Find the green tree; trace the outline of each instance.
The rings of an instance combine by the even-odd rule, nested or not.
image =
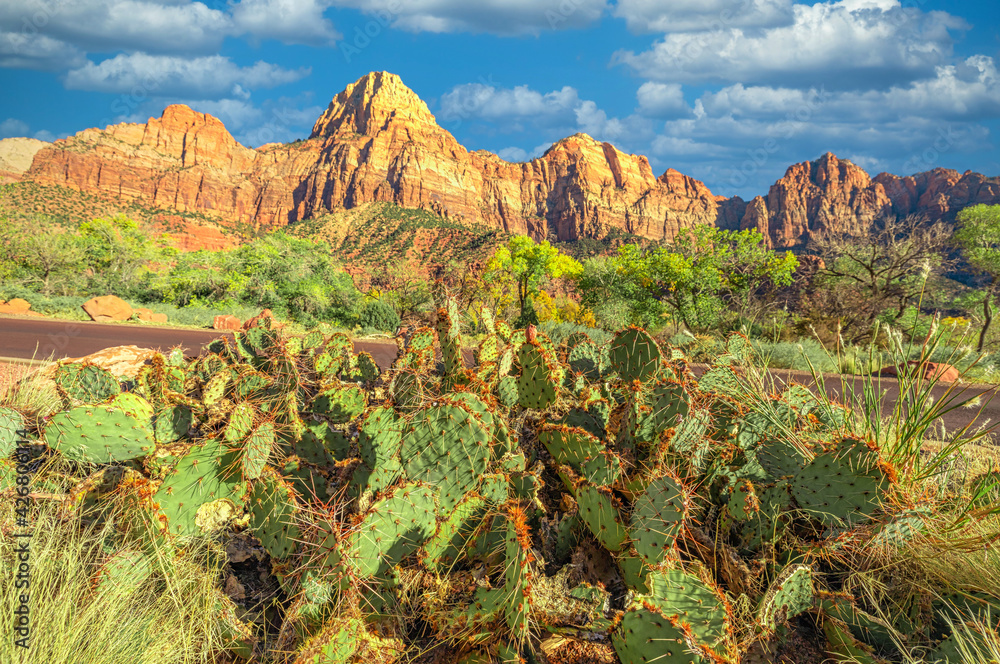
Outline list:
[[[91,290],[122,295],[128,294],[133,290],[149,260],[156,256],[156,247],[150,236],[133,220],[120,214],[110,218],[99,218],[81,224],[79,228],[79,240],[85,262],[92,272],[91,281]]]
[[[770,303],[766,295],[776,287],[790,284],[798,262],[790,252],[778,253],[768,249],[763,236],[757,230],[729,231],[704,225],[682,231],[671,246],[661,245],[644,251],[635,245],[623,245],[614,262],[620,273],[631,281],[638,296],[652,299],[666,306],[690,331],[704,331],[719,327],[726,312],[751,318],[757,317]]]
[[[962,209],[957,216],[958,226],[953,237],[954,242],[962,249],[963,256],[970,266],[986,278],[985,288],[980,291],[983,321],[979,336],[977,351],[982,353],[987,334],[993,321],[995,310],[995,301],[1000,290],[1000,205],[990,205],[980,204]]]
[[[546,240],[538,243],[528,236],[512,236],[507,245],[499,248],[488,263],[482,279],[499,305],[503,305],[506,294],[512,289],[515,293],[522,319],[532,314],[531,300],[538,294],[546,280],[562,278],[574,280],[583,275],[583,266],[573,258],[562,254]]]
[[[83,270],[83,256],[77,237],[61,228],[42,215],[31,215],[14,221],[6,217],[0,218],[0,277],[21,282],[49,296],[57,290],[64,294],[77,288],[80,274]]]

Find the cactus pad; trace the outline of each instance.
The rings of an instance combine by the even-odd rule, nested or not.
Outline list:
[[[301,533],[295,522],[295,518],[299,510],[296,497],[290,486],[274,473],[270,471],[254,484],[253,489],[249,497],[250,529],[272,557],[276,559],[285,559],[295,551]]]
[[[610,551],[620,551],[628,540],[628,532],[621,520],[619,512],[615,505],[616,501],[610,489],[584,483],[577,488],[577,497],[580,517],[603,546]]]
[[[44,432],[46,443],[70,460],[88,463],[108,463],[138,458],[150,452],[155,446],[151,431],[145,423],[117,408],[106,405],[94,405],[77,407],[55,414],[46,426]]]
[[[609,351],[611,368],[617,373],[622,381],[631,382],[636,380],[645,381],[651,378],[658,370],[661,358],[661,352],[655,341],[645,330],[635,327],[631,327],[618,333],[612,342]]]
[[[83,403],[93,404],[103,402],[120,393],[121,389],[117,378],[108,371],[95,364],[85,362],[63,364],[56,369],[53,378],[59,391],[68,401],[72,405]]]
[[[215,517],[225,510],[224,502],[230,504],[231,513],[234,518],[241,507],[246,490],[240,476],[238,455],[227,451],[218,440],[210,439],[203,443],[195,445],[167,472],[166,477],[151,499],[159,506],[159,516],[169,533],[175,535],[192,535],[212,530],[215,526]]]
[[[327,417],[331,423],[338,424],[347,423],[363,413],[366,406],[365,394],[357,385],[343,385],[321,391],[315,398],[310,407],[310,411]]]
[[[616,481],[621,473],[621,463],[619,458],[605,447],[603,442],[583,429],[560,425],[546,424],[537,436],[558,464],[569,464],[587,480],[596,485],[610,486]]]
[[[372,506],[354,531],[347,536],[344,552],[344,561],[351,566],[359,577],[366,578],[379,575],[419,548],[434,532],[436,507],[433,488],[413,484],[401,486]]]
[[[630,531],[637,552],[648,565],[655,565],[661,562],[673,551],[676,538],[682,526],[687,513],[685,490],[679,480],[669,475],[664,475],[650,482],[644,493],[636,500],[631,520]]]
[[[490,456],[490,437],[480,420],[461,403],[442,399],[438,405],[422,410],[415,414],[404,434],[401,456],[405,474],[412,480],[425,482],[438,488],[440,504],[444,510],[451,510],[476,483],[485,470]]]
[[[826,525],[848,524],[867,519],[880,507],[889,486],[889,479],[879,464],[877,454],[870,451],[863,441],[845,438],[836,449],[818,456],[797,474],[791,484],[793,497],[803,510]]]
[[[542,409],[546,407],[556,400],[556,391],[562,379],[562,369],[542,346],[537,343],[526,343],[520,347],[519,360],[521,367],[521,372],[517,379],[518,397],[520,405],[526,408]]]
[[[21,436],[20,432],[24,430],[25,424],[22,415],[17,411],[11,408],[5,407],[0,407],[0,457],[8,457],[13,453]]]

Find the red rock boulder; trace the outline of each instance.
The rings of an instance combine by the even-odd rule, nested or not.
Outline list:
[[[243,323],[242,329],[246,330],[263,325],[265,319],[269,319],[269,322],[271,329],[282,329],[285,324],[278,323],[270,309],[264,309],[256,316]]]
[[[151,322],[152,320],[153,313],[149,308],[139,308],[133,309],[133,314],[138,320],[146,322]]]
[[[907,363],[908,371],[914,374],[922,368],[924,380],[935,380],[941,382],[954,382],[958,380],[960,376],[958,369],[951,365],[943,363],[927,362],[922,365],[917,361],[911,361]],[[879,371],[879,376],[894,377],[899,377],[898,367],[894,366],[887,366]]]
[[[214,317],[212,329],[223,331],[238,331],[243,329],[243,324],[238,317],[230,315],[219,315]]]
[[[154,323],[168,323],[168,318],[167,314],[159,313],[152,313],[149,320]]]
[[[95,297],[81,305],[84,310],[90,317],[93,321],[125,321],[130,319],[134,312],[128,303],[113,295]]]

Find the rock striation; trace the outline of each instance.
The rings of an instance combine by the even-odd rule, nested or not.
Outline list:
[[[704,184],[671,168],[657,178],[645,156],[622,153],[612,145],[578,133],[555,143],[539,158],[515,164],[486,151],[468,151],[438,123],[426,104],[393,73],[376,72],[364,76],[334,97],[307,140],[249,148],[238,143],[218,119],[179,104],[143,124],[122,124],[87,130],[38,149],[28,170],[13,175],[23,180],[112,195],[124,202],[140,201],[149,207],[204,214],[232,228],[274,229],[333,210],[377,201],[428,209],[459,222],[560,241],[604,236],[615,229],[654,240],[671,240],[682,229],[709,223],[728,229],[758,228],[776,248],[802,246],[814,232],[830,227],[863,228],[883,213],[926,213],[936,218],[950,218],[968,203],[1000,201],[1000,179],[939,169],[907,177],[881,174],[872,179],[862,168],[828,153],[816,161],[793,165],[766,195],[749,201],[713,195]]]
[[[41,149],[22,179],[34,182],[109,193],[126,202],[138,200],[151,207],[206,214],[228,223],[261,229],[276,228],[329,210],[382,201],[433,210],[452,219],[534,236],[562,240],[602,236],[615,229],[655,239],[672,238],[682,228],[727,218],[736,226],[743,213],[727,199],[713,195],[704,184],[670,169],[658,178],[645,157],[625,153],[581,133],[556,142],[542,157],[523,163],[510,163],[486,151],[469,152],[438,124],[426,104],[395,75],[379,71],[364,76],[335,97],[315,125],[309,139],[286,145],[270,144],[253,149],[240,145],[216,118],[176,104],[145,124],[122,124],[82,132]]]

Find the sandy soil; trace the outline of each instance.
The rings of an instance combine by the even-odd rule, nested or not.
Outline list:
[[[0,395],[6,392],[8,388],[14,384],[24,376],[32,371],[35,367],[26,364],[6,363],[0,363]]]

